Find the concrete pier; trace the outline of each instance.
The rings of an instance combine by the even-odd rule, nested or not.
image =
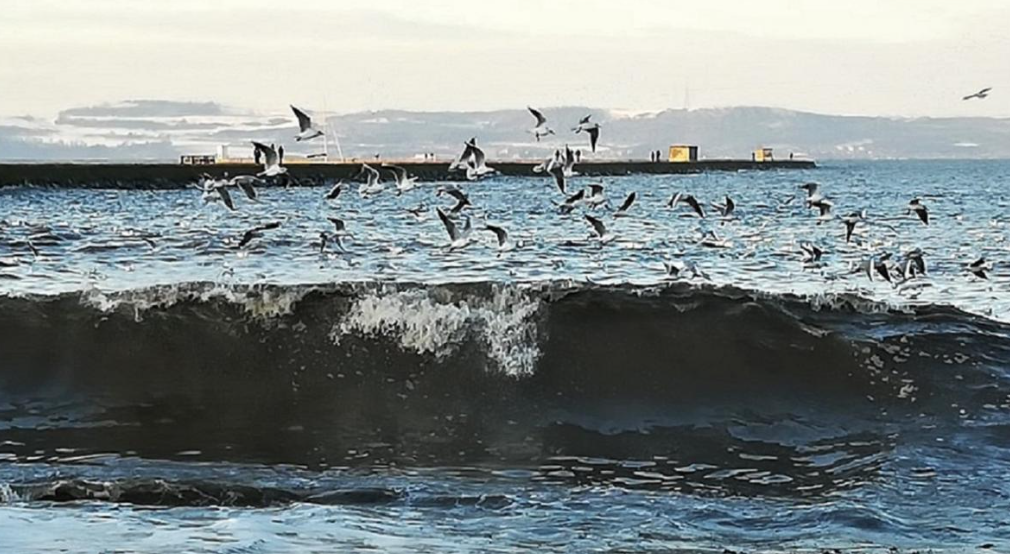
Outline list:
[[[0,187],[23,185],[107,189],[168,189],[181,188],[196,182],[203,173],[218,177],[256,173],[258,168],[250,164],[212,164],[208,165],[103,163],[0,163]],[[694,162],[594,161],[577,164],[574,170],[585,176],[620,176],[638,174],[682,174],[712,171],[809,169],[817,167],[812,160],[791,160],[758,162],[750,160],[705,160]],[[287,166],[290,174],[303,186],[324,185],[340,179],[351,179],[360,171],[361,163],[293,163]],[[421,181],[463,181],[466,176],[460,172],[448,172],[449,163],[418,162],[391,162],[404,167]],[[491,162],[487,164],[506,176],[538,176],[532,170],[537,162]],[[378,170],[380,162],[369,163]],[[388,172],[383,171],[383,179],[390,178]]]

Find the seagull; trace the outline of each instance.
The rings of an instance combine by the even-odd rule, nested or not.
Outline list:
[[[563,159],[563,169],[565,177],[572,177],[578,174],[574,171],[575,159],[575,155],[568,145],[566,144]]]
[[[346,232],[346,225],[345,221],[339,218],[333,217],[326,218],[334,225],[334,231],[336,235],[347,235],[350,234]]]
[[[573,128],[573,130],[577,135],[581,132],[586,132],[590,138],[591,151],[595,153],[596,146],[598,141],[600,130],[600,125],[594,122],[590,122],[591,115],[587,115],[579,121],[578,127]]]
[[[985,257],[982,257],[967,265],[968,272],[981,279],[988,279],[986,271],[991,269],[987,263]]]
[[[499,255],[503,252],[511,249],[511,245],[508,242],[508,233],[504,228],[494,225],[488,224],[484,226],[486,230],[495,234],[497,241],[497,248]]]
[[[295,140],[299,142],[313,139],[325,135],[322,131],[314,127],[310,118],[306,113],[292,105],[291,108],[297,118],[300,132],[295,136]]]
[[[405,168],[397,165],[383,163],[381,166],[393,172],[396,183],[397,195],[413,190],[416,186],[417,177],[409,177]]]
[[[205,174],[196,186],[202,193],[202,198],[205,204],[216,201],[220,201],[231,211],[236,210],[230,194],[227,189],[227,183],[223,181],[218,181]]]
[[[269,177],[276,176],[287,173],[287,168],[281,166],[281,159],[277,150],[272,146],[267,146],[261,143],[253,141],[252,143],[255,149],[261,154],[263,162],[264,170],[256,175],[259,177]]]
[[[255,186],[262,186],[266,184],[262,179],[252,175],[240,175],[232,178],[227,182],[229,186],[236,186],[241,189],[248,199],[252,200],[256,200],[258,196]]]
[[[866,214],[865,210],[861,212],[853,212],[842,217],[841,219],[845,226],[846,230],[845,241],[849,243],[855,227],[858,222],[865,219]]]
[[[465,148],[460,158],[450,166],[450,170],[457,170],[462,168],[466,170],[468,180],[477,180],[482,177],[496,173],[498,171],[486,165],[486,156],[483,150],[476,145],[476,138],[472,138],[465,144]]]
[[[344,181],[341,179],[332,187],[325,197],[326,200],[336,200],[341,193],[343,189]]]
[[[712,248],[732,248],[733,244],[731,240],[725,239],[720,236],[713,230],[708,230],[703,233],[700,243],[701,246]]]
[[[808,206],[812,206],[814,203],[824,199],[823,195],[821,193],[821,187],[820,183],[810,182],[802,185],[798,187],[807,191],[807,197],[806,202]]]
[[[563,203],[559,205],[559,211],[563,214],[567,214],[574,210],[583,200],[585,197],[585,189],[580,189],[579,191],[567,197]]]
[[[465,220],[465,225],[463,229],[459,229],[454,221],[440,208],[436,208],[437,214],[450,238],[450,243],[448,249],[450,251],[465,248],[470,242],[471,226],[469,216]]]
[[[607,199],[604,193],[604,185],[601,183],[588,184],[589,194],[583,201],[591,210],[599,206],[607,203]]]
[[[473,149],[476,148],[476,137],[474,137],[464,143],[464,149],[460,156],[449,165],[449,171],[459,170],[465,167],[467,163],[474,155]]]
[[[807,242],[801,242],[799,245],[804,255],[802,261],[804,264],[815,263],[820,261],[823,254],[823,250],[813,243]]]
[[[725,218],[729,218],[733,213],[735,208],[735,204],[733,200],[727,195],[725,198],[725,203],[721,204],[713,202],[709,204],[714,208]]]
[[[554,134],[554,131],[547,126],[546,119],[540,111],[528,106],[528,110],[536,119],[536,126],[528,132],[532,133],[535,137],[537,142],[540,142],[541,137]]]
[[[833,217],[831,213],[833,205],[831,201],[824,198],[820,198],[812,202],[809,202],[809,207],[815,207],[819,209],[818,223],[829,220]]]
[[[602,220],[587,214],[585,216],[586,221],[591,225],[595,234],[595,238],[597,238],[602,245],[613,240],[615,236],[611,235]]]
[[[456,199],[456,204],[450,209],[450,213],[455,214],[472,205],[467,194],[455,186],[449,185],[450,186],[441,187],[436,191],[436,195],[440,196],[444,193]]]
[[[923,224],[928,225],[929,221],[928,211],[925,205],[921,203],[921,198],[914,198],[909,202],[907,212],[905,213],[910,213],[914,212],[923,223]]]
[[[619,208],[615,211],[614,217],[622,217],[627,215],[628,211],[635,201],[637,197],[637,193],[633,191],[629,194]]]
[[[261,237],[263,232],[268,230],[272,230],[280,227],[281,223],[280,221],[275,221],[259,226],[255,227],[246,231],[237,246],[237,248],[241,248],[250,243],[253,239]]]
[[[677,193],[671,197],[671,198],[667,203],[667,208],[674,208],[678,204],[682,202],[688,204],[699,217],[704,218],[705,216],[703,208],[696,198],[691,195],[685,195],[682,193]]]
[[[690,278],[701,278],[705,280],[710,280],[709,276],[699,268],[697,265],[690,261],[683,261],[679,263],[676,262],[664,261],[663,264],[668,278],[676,279],[685,273],[689,272],[691,273]]]
[[[874,280],[873,276],[875,272],[884,278],[887,282],[891,282],[891,279],[887,263],[891,256],[890,252],[879,255],[872,256],[861,263],[859,269],[865,272],[870,281]]]
[[[375,195],[381,193],[385,188],[380,179],[380,172],[367,164],[363,163],[358,175],[367,174],[366,178],[366,182],[359,186],[359,195],[366,196]]]
[[[915,248],[904,255],[903,261],[901,267],[903,280],[908,280],[918,275],[926,275],[926,267],[921,248]]]
[[[532,172],[539,174],[545,172],[550,172],[553,167],[562,163],[560,150],[555,150],[554,154],[539,164],[533,167]]]
[[[557,187],[562,194],[566,194],[566,179],[562,165],[553,165],[549,170],[550,174],[554,177]]]
[[[986,87],[977,92],[963,97],[962,101],[965,101],[973,99],[977,99],[981,100],[987,98],[988,94],[992,89],[992,87]]]

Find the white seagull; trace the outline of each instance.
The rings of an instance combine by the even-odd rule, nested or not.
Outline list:
[[[596,238],[602,245],[612,241],[615,237],[608,230],[605,224],[601,220],[590,215],[586,214],[585,217],[586,221],[591,225],[595,236],[591,235],[591,238]]]
[[[281,166],[281,159],[277,149],[273,145],[269,146],[255,141],[252,144],[257,152],[259,152],[263,163],[264,170],[257,174],[258,177],[271,177],[281,175],[287,173],[287,168]]]
[[[413,190],[416,186],[417,177],[409,177],[406,169],[398,165],[383,163],[382,167],[387,169],[394,174],[397,195]]]
[[[362,167],[358,175],[367,174],[366,182],[359,186],[359,194],[363,196],[369,196],[381,193],[385,188],[383,184],[380,180],[380,172],[367,164],[362,164]]]
[[[547,126],[547,120],[540,111],[529,106],[528,105],[528,110],[536,118],[536,126],[532,129],[529,132],[535,136],[537,142],[540,142],[541,137],[554,134],[554,131]]]
[[[450,238],[449,251],[461,249],[465,247],[470,243],[471,225],[469,216],[465,218],[465,224],[463,228],[459,229],[456,223],[440,208],[436,208],[437,214]]]
[[[295,136],[295,140],[299,142],[313,139],[325,135],[322,131],[313,126],[311,118],[303,111],[291,105],[291,108],[297,119],[300,132]]]
[[[577,134],[582,132],[586,132],[590,138],[591,151],[595,153],[596,146],[598,141],[600,130],[600,125],[595,122],[590,122],[591,115],[587,115],[579,121],[579,124],[572,130]]]

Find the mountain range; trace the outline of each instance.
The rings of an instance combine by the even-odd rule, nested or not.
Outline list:
[[[1010,118],[900,118],[828,115],[761,107],[739,107],[683,110],[633,111],[579,107],[546,108],[542,110],[556,134],[537,144],[527,130],[533,126],[533,117],[522,107],[515,109],[479,112],[426,112],[386,110],[333,115],[326,119],[346,158],[410,158],[432,152],[442,160],[457,155],[466,139],[476,137],[491,159],[539,159],[568,144],[590,156],[587,136],[573,134],[571,128],[586,114],[602,125],[597,159],[645,159],[651,150],[665,151],[670,144],[698,144],[702,158],[747,158],[756,147],[773,147],[780,159],[793,152],[799,157],[819,159],[907,159],[1010,158]],[[54,161],[59,160],[172,161],[182,154],[213,154],[220,145],[228,145],[233,156],[250,156],[250,139],[281,144],[294,155],[321,151],[322,143],[298,144],[292,141],[297,129],[291,112],[262,114],[209,102],[181,102],[158,100],[137,100],[62,110],[53,120],[29,116],[0,118],[0,160]],[[330,142],[331,155],[337,150]]]

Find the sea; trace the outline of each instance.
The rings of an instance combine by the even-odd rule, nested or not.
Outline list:
[[[1010,552],[1010,175],[1010,161],[823,162],[815,169],[568,178],[568,191],[602,182],[609,205],[558,210],[564,198],[550,177],[497,177],[459,184],[473,205],[452,217],[461,229],[469,216],[471,244],[454,250],[436,211],[455,204],[436,181],[364,198],[350,182],[335,201],[324,198],[330,187],[262,186],[255,201],[233,190],[234,212],[184,182],[170,190],[119,190],[25,185],[0,189],[0,553],[195,553],[828,552]],[[806,204],[806,182],[817,182],[834,207],[828,218]],[[701,219],[687,205],[666,206],[676,192],[694,195],[708,211]],[[919,248],[926,272],[904,273],[905,254]],[[507,229],[509,248],[500,252],[487,224]],[[914,197],[928,207],[928,226],[907,208]],[[245,231],[269,223],[280,223],[239,247]],[[724,218],[711,206],[728,196],[737,208]],[[594,236],[587,213],[605,223],[607,241]],[[843,216],[861,214],[847,243]],[[637,199],[622,217],[614,211],[632,191]],[[986,259],[986,279],[967,270],[979,258]],[[329,217],[346,223],[339,247]],[[804,259],[812,244],[822,253],[819,260]]]

